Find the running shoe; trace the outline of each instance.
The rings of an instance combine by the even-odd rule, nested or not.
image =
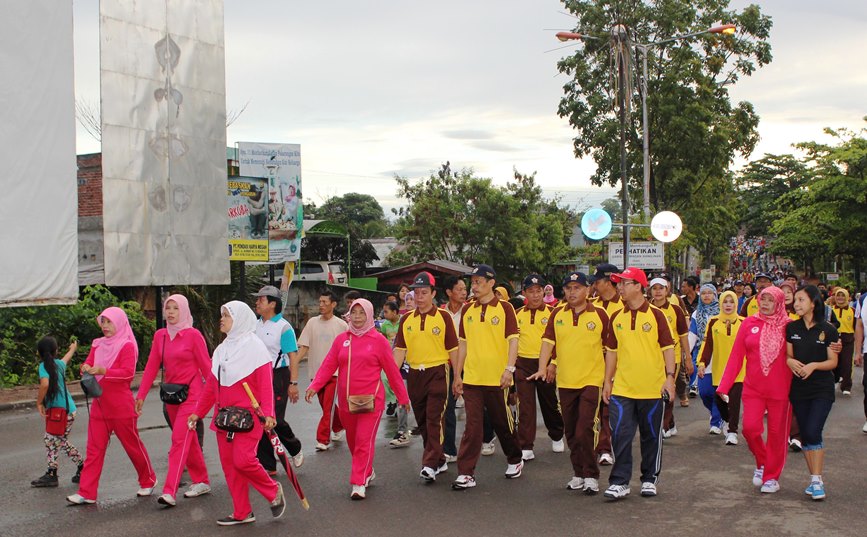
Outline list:
[[[691,386],[688,393],[689,398],[696,398],[698,395],[698,388],[694,386]]]
[[[330,444],[320,443],[322,442],[317,442],[315,448],[316,452],[322,452],[326,451],[330,448]]]
[[[862,428],[862,432],[867,433],[867,421],[865,421],[865,423]]]
[[[769,494],[778,492],[780,489],[779,481],[772,479],[771,480],[765,481],[760,490],[763,493]]]
[[[851,391],[849,390],[842,390],[842,395],[849,396],[851,395]]]
[[[676,426],[674,426],[670,429],[666,430],[663,431],[663,438],[670,438],[677,435],[678,433]]]
[[[601,453],[598,458],[598,464],[602,466],[608,466],[613,465],[614,461],[613,455],[609,453]]]
[[[800,452],[802,449],[802,445],[799,439],[793,438],[792,437],[789,441],[789,449],[794,452]]]
[[[518,478],[522,475],[522,471],[524,464],[523,460],[516,464],[510,464],[508,465],[505,473],[505,477],[509,479],[514,479]]]
[[[342,430],[338,432],[332,432],[330,436],[331,441],[334,442],[341,442],[344,440],[345,436],[345,431]]]
[[[584,480],[583,491],[585,495],[594,495],[598,493],[599,489],[598,480],[594,478],[585,478]]]
[[[535,459],[535,455],[533,451],[534,450],[522,450],[522,460],[527,461]]]
[[[738,445],[738,438],[737,433],[732,432],[728,432],[725,436],[725,445]]]
[[[445,459],[446,463],[452,463],[457,462],[457,455],[455,455],[445,454]]]
[[[207,494],[211,492],[211,487],[206,483],[193,483],[184,494],[184,498],[192,498]]]
[[[448,471],[448,462],[444,462],[442,465],[437,468],[435,474],[438,475],[441,473]]]
[[[243,519],[236,519],[232,516],[225,517],[216,521],[217,524],[221,526],[230,526],[244,524],[252,523],[256,520],[254,515],[252,512]]]
[[[66,498],[69,503],[73,505],[95,504],[96,502],[95,500],[84,498],[80,494],[76,493],[76,494],[71,495]]]
[[[31,487],[38,488],[54,487],[58,487],[58,479],[56,469],[52,470],[50,468],[46,473],[35,480],[31,481]]]
[[[432,468],[425,466],[420,472],[419,477],[426,482],[431,483],[436,480],[436,471]]]
[[[482,444],[481,455],[486,456],[492,456],[495,452],[495,444],[493,439],[491,442],[484,443]]]
[[[282,484],[277,481],[277,488],[278,486],[277,494],[274,500],[270,504],[270,508],[273,518],[280,518],[284,513],[286,508],[286,504]]]
[[[753,485],[759,487],[763,485],[763,467],[754,470],[752,481]]]
[[[812,483],[812,487],[811,500],[817,501],[825,499],[826,495],[824,485],[823,483],[817,482]]]
[[[362,500],[366,498],[366,487],[361,485],[352,485],[351,500]]]
[[[640,495],[644,497],[653,497],[657,495],[657,489],[655,484],[651,482],[642,482],[641,490],[640,491]]]
[[[164,493],[158,498],[157,502],[162,505],[164,505],[168,507],[172,507],[176,506],[176,500],[174,496],[168,493]]]
[[[476,483],[474,476],[468,475],[459,475],[452,484],[452,490],[462,490],[475,487]]]
[[[293,463],[296,468],[298,468],[302,466],[304,461],[304,456],[302,451],[299,451],[296,455],[292,456]]]
[[[552,451],[555,453],[561,453],[565,451],[565,444],[563,439],[561,438],[562,439],[552,441]]]
[[[709,430],[709,434],[715,435],[719,435],[722,434],[722,430],[720,427],[716,426],[710,426]]]
[[[155,479],[153,484],[149,487],[141,487],[137,492],[137,496],[142,497],[146,497],[152,495],[153,491],[156,486],[158,480]]]
[[[372,481],[374,481],[376,477],[375,471],[376,470],[372,468],[371,470],[371,474],[366,478],[364,487],[368,487],[371,486]]]
[[[629,485],[611,485],[605,490],[604,495],[605,498],[611,499],[615,500],[623,498],[629,495],[631,491]]]
[[[389,443],[389,448],[400,448],[410,446],[412,438],[410,434],[406,432],[398,432]]]
[[[585,482],[583,478],[575,476],[571,478],[571,480],[566,484],[566,488],[570,490],[583,490]]]

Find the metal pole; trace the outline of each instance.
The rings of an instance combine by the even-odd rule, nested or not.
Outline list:
[[[620,172],[622,185],[621,198],[623,223],[628,224],[629,197],[628,193],[627,176],[626,137],[626,83],[628,75],[625,64],[630,55],[623,55],[618,63],[618,89],[619,107],[620,137]],[[623,269],[627,268],[629,261],[629,250],[630,228],[627,224],[623,229]],[[627,42],[626,26],[618,25],[612,29],[612,40],[618,45]]]
[[[642,108],[643,144],[643,205],[642,209],[644,222],[648,221],[650,217],[650,177],[649,154],[649,134],[647,104],[647,46],[639,46],[638,48],[642,53],[642,75],[640,85]]]

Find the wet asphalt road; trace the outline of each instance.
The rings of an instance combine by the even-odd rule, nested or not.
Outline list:
[[[75,470],[70,460],[61,457],[60,488],[32,489],[28,483],[44,472],[43,422],[32,409],[0,412],[0,536],[185,537],[204,535],[393,536],[439,535],[524,536],[536,533],[567,535],[792,535],[831,537],[863,534],[867,518],[867,434],[860,432],[863,424],[861,369],[856,370],[856,387],[852,397],[838,397],[824,434],[827,451],[825,477],[828,499],[815,503],[803,494],[808,478],[803,456],[791,453],[781,480],[782,490],[774,495],[762,495],[750,484],[753,462],[743,438],[737,447],[724,446],[722,437],[707,435],[707,413],[696,398],[689,408],[676,408],[679,435],[665,442],[659,497],[641,498],[633,480],[633,495],[616,503],[566,490],[564,485],[572,475],[567,453],[554,454],[540,421],[535,460],[527,464],[522,478],[509,481],[502,476],[506,463],[499,446],[494,456],[481,458],[477,471],[478,487],[457,493],[448,486],[457,473],[455,465],[435,483],[427,486],[417,477],[422,449],[419,437],[407,448],[395,450],[386,447],[397,422],[384,417],[378,435],[376,467],[377,478],[364,502],[349,501],[349,455],[345,444],[325,453],[314,453],[314,434],[319,405],[291,404],[286,416],[304,444],[305,464],[297,471],[312,508],[305,512],[285,482],[289,507],[282,519],[272,520],[265,500],[251,491],[257,523],[229,528],[216,527],[215,520],[231,513],[231,504],[218,461],[213,433],[206,431],[205,452],[214,493],[193,500],[179,497],[177,508],[164,509],[152,498],[135,498],[136,476],[118,441],[112,440],[101,481],[99,502],[96,506],[68,507],[64,498],[78,489],[69,481]],[[157,390],[152,390],[139,426],[162,485],[170,434],[163,421]],[[71,439],[83,452],[86,429],[86,411],[82,406]],[[603,467],[601,485],[605,486],[608,469]],[[458,433],[464,428],[459,414]]]

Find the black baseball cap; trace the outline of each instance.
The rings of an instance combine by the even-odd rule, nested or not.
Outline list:
[[[436,286],[435,277],[430,273],[425,271],[417,274],[414,279],[412,285],[411,283],[410,288],[414,289],[422,287],[428,287],[432,288]]]
[[[755,279],[756,281],[760,278],[765,278],[769,280],[769,281],[773,281],[773,278],[768,274],[764,272],[760,272],[755,275]]]
[[[496,274],[494,270],[490,265],[484,264],[480,264],[474,266],[473,270],[469,273],[464,275],[468,277],[477,276],[481,276],[490,279],[496,279]]]
[[[566,275],[563,281],[562,285],[564,288],[567,284],[575,282],[585,287],[589,285],[588,277],[584,273],[577,271],[573,271]]]
[[[744,282],[742,280],[738,279],[734,281],[732,285],[744,285]]]
[[[522,289],[527,289],[532,286],[537,285],[544,288],[547,283],[544,277],[536,273],[531,273],[525,277],[522,283]]]
[[[612,274],[616,274],[620,272],[619,268],[613,264],[607,263],[602,263],[595,267],[596,271],[589,279],[590,283],[603,279],[609,279]]]

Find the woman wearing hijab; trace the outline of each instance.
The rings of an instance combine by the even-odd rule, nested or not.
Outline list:
[[[717,408],[723,421],[726,425],[725,438],[725,445],[737,445],[739,420],[744,374],[743,370],[737,377],[730,391],[728,404],[717,395],[716,390],[731,355],[731,351],[743,320],[737,313],[737,295],[732,291],[724,291],[720,297],[720,313],[709,320],[698,357],[698,379],[710,378],[710,385]],[[709,364],[711,371],[706,371]],[[742,356],[737,359],[743,360]]]
[[[761,493],[774,493],[780,490],[779,478],[785,463],[791,414],[789,395],[793,373],[786,363],[785,330],[790,321],[786,312],[783,291],[771,285],[758,293],[759,311],[744,320],[738,333],[717,392],[724,401],[731,401],[728,396],[742,369],[746,369],[743,384],[743,434],[756,462],[753,478],[753,485],[761,487]],[[767,418],[767,440],[763,438]]]
[[[700,299],[696,308],[691,317],[688,338],[690,345],[693,364],[697,366],[699,353],[704,341],[710,319],[720,313],[720,307],[715,286],[711,284],[703,284],[700,289]],[[697,384],[699,395],[704,405],[710,414],[709,433],[718,435],[723,433],[723,425],[721,416],[715,402],[715,391],[711,375],[704,375],[700,378],[691,378],[691,384]],[[693,373],[693,377],[697,376],[697,369]]]
[[[544,287],[544,296],[543,301],[547,304],[553,307],[557,305],[559,301],[554,295],[554,289],[552,285],[549,284]]]
[[[376,435],[384,407],[384,391],[380,375],[384,371],[400,405],[408,409],[409,399],[397,366],[388,340],[374,328],[373,305],[367,299],[356,299],[350,307],[349,330],[336,338],[305,395],[305,399],[308,403],[333,375],[338,370],[337,394],[336,399],[341,422],[346,430],[346,440],[352,456],[352,467],[350,481],[352,488],[351,497],[354,501],[366,498],[366,488],[375,477],[373,465]],[[350,396],[373,395],[372,409],[360,412],[351,412],[349,406]]]
[[[189,432],[187,425],[187,417],[195,411],[205,386],[204,380],[209,374],[211,365],[205,341],[201,333],[195,328],[187,299],[183,295],[175,294],[168,297],[163,306],[163,314],[166,321],[166,328],[161,328],[155,333],[151,350],[135,403],[136,411],[140,416],[144,402],[159,371],[163,369],[163,383],[187,386],[188,394],[187,399],[179,404],[165,404],[172,430],[171,445],[168,455],[168,468],[162,495],[157,499],[160,504],[172,507],[176,505],[177,491],[183,469],[187,468],[193,483],[183,495],[188,498],[196,497],[210,492],[209,478],[198,436]]]
[[[94,504],[97,498],[98,486],[110,437],[112,433],[118,438],[136,470],[140,487],[137,496],[151,496],[157,480],[146,449],[139,436],[137,425],[138,419],[131,390],[138,354],[138,347],[126,314],[119,307],[109,307],[96,318],[104,336],[93,341],[89,355],[81,367],[81,372],[94,375],[102,390],[102,394],[94,399],[89,419],[85,460],[77,493],[67,497],[67,501],[73,505]]]
[[[212,420],[211,428],[216,434],[220,459],[234,506],[233,514],[217,520],[217,525],[228,526],[255,522],[249,498],[250,485],[270,502],[273,517],[281,517],[286,508],[282,486],[271,478],[257,459],[257,448],[264,428],[270,430],[275,426],[271,357],[263,342],[255,334],[256,316],[247,304],[239,301],[231,301],[221,307],[220,331],[228,336],[215,350],[206,386],[195,412],[187,418],[188,428],[192,430],[200,416],[206,415],[212,408],[239,407],[255,415],[252,403],[244,387],[246,382],[259,403],[266,418],[264,425],[254,418],[251,431],[232,433],[219,429]]]

